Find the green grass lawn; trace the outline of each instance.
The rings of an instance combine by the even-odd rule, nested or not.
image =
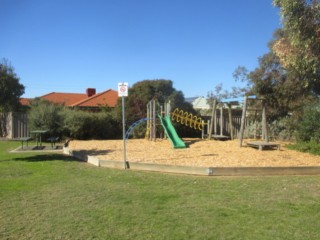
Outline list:
[[[51,153],[9,153],[8,151],[17,147],[20,143],[1,141],[0,146],[0,239],[160,239],[291,239],[320,239],[320,176],[283,176],[261,177],[207,177],[179,175],[98,168],[63,155]]]

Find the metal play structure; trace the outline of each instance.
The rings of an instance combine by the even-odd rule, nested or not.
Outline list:
[[[164,107],[160,106],[153,98],[147,105],[147,124],[146,139],[153,141],[157,140],[156,139],[156,135],[157,125],[159,125],[156,120],[158,119],[160,120],[160,124],[162,127],[166,135],[172,144],[173,148],[185,148],[186,146],[184,142],[178,135],[171,121],[170,116],[171,107],[170,109],[170,103],[166,103],[165,102]]]
[[[172,112],[171,117],[172,120],[194,129],[202,131],[204,127],[205,124],[201,117],[196,116],[191,113],[189,113],[178,108],[177,108]]]
[[[130,126],[126,132],[125,137],[125,138],[127,141],[133,129],[142,123],[149,120],[147,119],[149,118],[145,118],[141,119],[135,122]]]

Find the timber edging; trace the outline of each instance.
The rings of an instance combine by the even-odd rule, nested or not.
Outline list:
[[[286,175],[320,175],[320,166],[316,166],[280,167],[203,167],[185,166],[167,165],[147,163],[135,162],[131,162],[127,162],[128,169],[132,170],[147,171],[160,172],[182,174],[196,175],[211,176],[251,176]],[[63,148],[63,153],[76,158],[87,162],[91,164],[99,167],[103,167],[120,169],[124,169],[124,165],[123,161],[107,160],[101,160],[94,156],[88,155],[80,151],[72,151],[67,148]]]

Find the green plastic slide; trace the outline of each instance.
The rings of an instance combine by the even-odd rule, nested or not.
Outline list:
[[[179,137],[171,121],[170,116],[165,116],[167,117],[159,117],[161,121],[161,123],[167,135],[167,136],[171,142],[173,146],[173,148],[186,148],[186,146],[182,139]]]

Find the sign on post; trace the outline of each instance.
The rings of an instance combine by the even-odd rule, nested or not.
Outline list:
[[[124,166],[125,170],[127,168],[126,155],[126,142],[125,137],[126,133],[125,128],[125,110],[124,97],[127,97],[128,95],[128,83],[124,82],[122,83],[118,83],[118,96],[121,97],[122,97],[122,115],[123,133],[123,156]]]
[[[124,82],[122,83],[118,83],[118,96],[121,97],[127,97],[128,95],[128,83]]]

